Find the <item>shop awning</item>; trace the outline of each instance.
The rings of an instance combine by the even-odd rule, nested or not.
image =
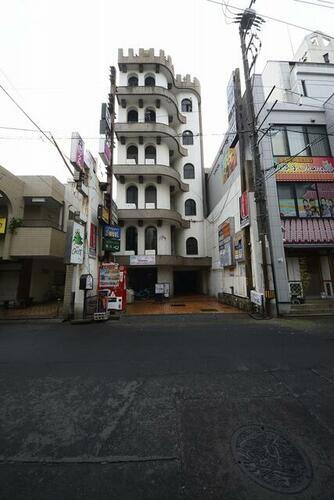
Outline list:
[[[327,243],[334,244],[334,219],[328,218],[329,219],[313,218],[300,219],[295,218],[293,219],[285,219],[281,221],[282,225],[284,242],[285,244],[308,243]]]

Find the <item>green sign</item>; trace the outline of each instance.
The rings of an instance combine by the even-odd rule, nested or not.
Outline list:
[[[120,250],[120,240],[118,239],[108,238],[104,238],[103,243],[104,241],[104,250],[114,252],[119,252]]]

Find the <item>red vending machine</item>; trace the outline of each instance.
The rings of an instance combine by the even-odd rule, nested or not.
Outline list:
[[[104,297],[107,311],[120,311],[124,312],[126,308],[127,271],[126,267],[115,263],[102,263],[99,270],[99,276],[98,291],[100,296]]]

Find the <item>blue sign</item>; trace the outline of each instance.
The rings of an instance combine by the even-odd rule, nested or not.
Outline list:
[[[110,238],[116,239],[120,239],[121,228],[117,226],[104,225],[104,236]]]

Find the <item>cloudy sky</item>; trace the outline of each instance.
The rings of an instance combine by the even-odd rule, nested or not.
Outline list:
[[[202,88],[205,167],[210,167],[219,146],[227,123],[226,108],[226,86],[232,70],[241,64],[237,26],[224,17],[222,7],[204,0],[55,0],[3,0],[0,22],[0,83],[43,129],[52,131],[64,152],[69,155],[71,131],[79,131],[93,154],[97,154],[100,105],[107,98],[109,65],[117,65],[117,47],[147,48],[164,49],[172,58],[176,72],[199,77]],[[34,128],[0,88],[0,164],[16,174],[35,174],[54,175],[64,182],[68,177],[68,173],[56,151],[39,133],[9,130],[2,127]],[[255,6],[258,12],[333,35],[333,10],[289,0],[257,0]],[[262,30],[262,52],[255,69],[261,71],[267,59],[289,59],[307,32],[269,20]],[[230,0],[231,5],[241,8],[249,6],[249,0]]]

